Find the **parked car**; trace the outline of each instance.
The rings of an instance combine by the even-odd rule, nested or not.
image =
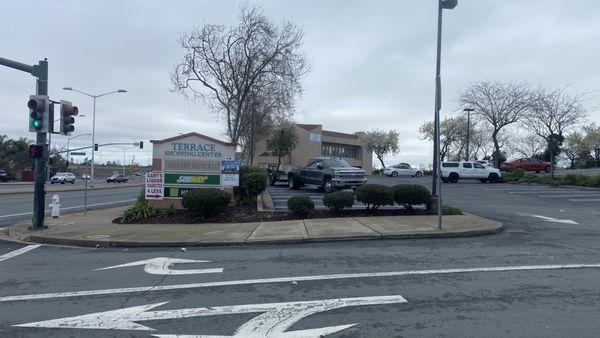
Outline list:
[[[444,183],[455,183],[462,179],[478,179],[483,183],[489,182],[494,183],[499,181],[501,177],[501,173],[499,169],[484,166],[476,161],[458,161],[454,162],[442,162],[441,170],[442,174],[441,178]]]
[[[91,178],[89,174],[83,174],[81,177],[82,180],[90,180]]]
[[[271,185],[273,185],[278,182],[287,182],[288,178],[288,165],[286,164],[281,164],[279,169],[278,170],[276,165],[270,166],[267,168],[269,183]]]
[[[473,162],[477,162],[483,165],[483,166],[490,167],[494,167],[494,165],[491,161],[485,160],[476,160]]]
[[[411,167],[409,164],[403,163],[387,167],[382,173],[390,177],[406,176],[419,177],[423,176],[423,172],[421,170]]]
[[[0,170],[0,181],[1,181],[5,182],[8,181],[8,175],[5,170]]]
[[[51,177],[50,182],[51,184],[58,183],[64,184],[67,182],[71,182],[69,183],[74,184],[76,180],[75,176],[73,173],[65,172],[60,172],[55,174],[55,175]]]
[[[305,167],[291,167],[288,173],[288,184],[290,189],[297,189],[306,184],[316,185],[320,191],[328,192],[332,192],[339,189],[355,189],[359,186],[366,183],[365,170],[351,166],[346,160],[333,157],[316,157],[310,159]]]
[[[127,183],[128,181],[128,177],[124,175],[120,174],[115,174],[111,176],[107,178],[106,177],[106,182],[109,183]]]
[[[501,170],[509,172],[518,168],[522,168],[526,171],[533,171],[537,173],[544,171],[547,173],[549,173],[551,169],[551,164],[548,162],[542,161],[536,158],[521,158],[510,162],[506,162],[501,165]]]

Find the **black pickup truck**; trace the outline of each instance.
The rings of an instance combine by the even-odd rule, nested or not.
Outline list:
[[[346,161],[342,159],[333,157],[316,157],[310,159],[305,167],[292,167],[288,172],[288,184],[291,189],[297,189],[306,184],[315,185],[322,191],[327,193],[342,189],[355,189],[359,186],[366,183],[365,171],[359,168],[353,167]]]

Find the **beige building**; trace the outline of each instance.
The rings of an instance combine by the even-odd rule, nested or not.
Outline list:
[[[282,157],[282,166],[284,169],[288,165],[301,166],[306,165],[310,158],[320,156],[330,156],[343,158],[348,161],[351,165],[363,168],[369,176],[372,172],[372,152],[368,151],[360,139],[361,132],[357,132],[352,134],[323,130],[322,125],[314,124],[295,124],[295,131],[298,138],[298,144],[292,153],[288,156]],[[276,166],[278,161],[277,157],[271,152],[269,139],[261,139],[256,143],[255,154],[257,154],[254,159],[252,164],[263,167]]]

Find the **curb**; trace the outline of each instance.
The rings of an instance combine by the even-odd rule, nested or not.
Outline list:
[[[600,191],[600,188],[592,187],[579,186],[567,185],[559,185],[555,187],[553,187],[550,185],[541,184],[535,183],[529,183],[509,182],[504,182],[507,184],[519,185],[532,186],[541,186],[555,188],[561,188],[578,190],[593,191]]]
[[[133,247],[195,247],[218,246],[259,245],[316,243],[358,241],[375,240],[421,239],[428,238],[454,238],[479,236],[496,234],[504,231],[504,225],[501,223],[499,227],[482,230],[476,230],[460,232],[435,233],[386,235],[376,236],[371,235],[359,236],[320,237],[312,238],[278,239],[254,241],[211,242],[150,242],[101,240],[69,239],[34,235],[30,235],[22,239],[22,241],[31,242],[42,244],[62,245],[82,247],[95,247],[110,248]]]
[[[138,183],[125,186],[105,186],[92,188],[88,187],[88,191],[100,190],[113,189],[120,189],[136,187],[140,187],[144,186],[144,183]],[[45,190],[46,193],[63,192],[85,191],[85,188],[77,189],[69,189],[65,188],[61,188],[50,190]],[[9,191],[5,192],[0,189],[0,195],[24,194],[33,193],[33,190]]]

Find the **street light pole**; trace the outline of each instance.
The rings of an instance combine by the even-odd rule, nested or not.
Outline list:
[[[94,162],[95,146],[94,148],[95,142],[95,119],[96,103],[96,99],[110,94],[117,93],[126,93],[127,91],[123,89],[118,89],[118,90],[105,93],[97,95],[88,93],[74,89],[71,87],[64,87],[63,90],[74,91],[87,96],[93,98],[93,114],[92,118],[93,122],[92,129],[92,153],[90,178],[92,188],[94,185]]]
[[[467,112],[467,126],[466,145],[466,156],[465,160],[468,161],[469,161],[470,157],[469,144],[470,146],[470,113],[475,110],[472,108],[466,108],[463,110]]]
[[[440,146],[440,121],[441,99],[441,78],[440,74],[441,62],[441,45],[442,23],[442,17],[443,9],[452,9],[456,7],[458,0],[438,0],[438,15],[437,38],[436,78],[435,79],[435,96],[434,129],[434,150],[432,188],[432,198],[434,199],[437,206],[438,222],[438,229],[442,229],[442,204],[441,183]]]

